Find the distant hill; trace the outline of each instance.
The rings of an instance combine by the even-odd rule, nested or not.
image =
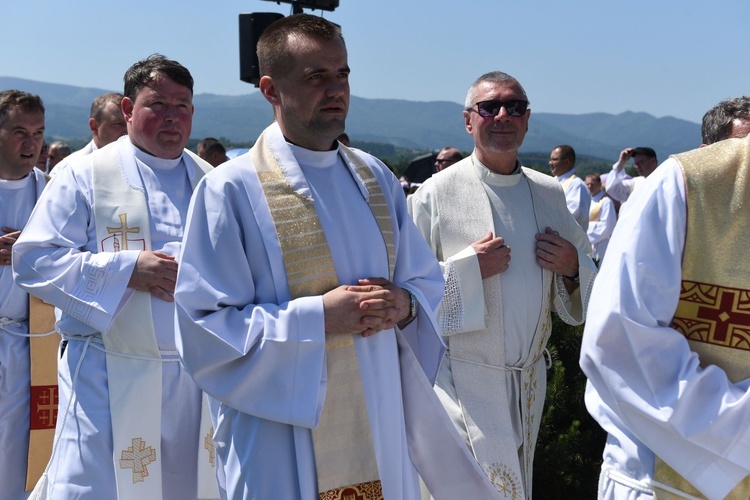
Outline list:
[[[559,144],[568,144],[574,147],[577,153],[614,162],[622,149],[631,146],[650,146],[656,150],[660,161],[671,154],[695,148],[700,144],[700,125],[671,117],[658,118],[646,113],[625,112],[618,114],[596,113],[577,115],[538,113],[532,111],[529,128],[521,153],[539,152],[547,153]],[[379,143],[416,150],[434,150],[450,144],[466,152],[473,148],[472,138],[464,130],[461,104],[441,101],[423,102],[388,99],[368,99],[352,96],[346,131],[355,142]],[[195,110],[192,138],[221,137],[240,143],[252,142],[272,120],[272,109],[258,91],[241,96],[225,96],[210,94],[199,94],[194,97]],[[56,138],[90,140],[87,124],[90,105],[94,97],[110,90],[45,83],[10,77],[0,77],[0,89],[17,88],[39,94],[45,102],[47,136]]]

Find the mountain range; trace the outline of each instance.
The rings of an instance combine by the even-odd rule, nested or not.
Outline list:
[[[647,146],[655,148],[660,161],[672,154],[692,149],[701,144],[699,124],[671,117],[657,118],[645,112],[626,112],[618,114],[594,113],[576,115],[536,112],[532,111],[529,127],[521,152],[549,152],[557,145],[568,144],[574,147],[577,153],[614,161],[624,147]],[[416,150],[435,150],[449,144],[467,152],[473,148],[472,138],[464,130],[462,114],[463,106],[457,103],[444,101],[421,102],[392,99],[369,99],[352,96],[346,130],[354,142],[383,143]],[[251,143],[273,119],[271,107],[258,91],[240,96],[227,96],[211,94],[194,95],[195,112],[191,137],[198,139],[209,136],[225,138],[236,143]],[[46,106],[46,136],[64,140],[91,140],[87,125],[90,105],[94,97],[111,90],[79,87],[0,76],[0,89],[16,88],[40,95]]]

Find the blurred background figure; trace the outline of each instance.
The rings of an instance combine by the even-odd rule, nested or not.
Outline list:
[[[197,155],[215,167],[227,161],[228,161],[225,147],[216,138],[208,137],[199,142],[197,146]]]
[[[457,148],[453,147],[444,147],[438,154],[436,158],[434,163],[436,172],[441,171],[459,161],[463,159],[463,155]]]

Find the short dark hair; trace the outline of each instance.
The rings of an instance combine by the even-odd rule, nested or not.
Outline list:
[[[0,91],[0,126],[2,126],[7,118],[8,113],[14,108],[18,108],[24,112],[39,112],[44,114],[45,110],[41,98],[37,95],[14,89]]]
[[[657,157],[655,150],[649,147],[635,147],[633,152],[633,156],[638,155],[642,155],[647,156],[647,157],[656,159]]]
[[[596,173],[589,173],[585,178],[586,180],[591,179],[592,179],[599,184],[601,184],[602,183],[600,174]]]
[[[289,46],[289,41],[292,36],[305,36],[329,41],[338,38],[345,44],[340,28],[336,25],[320,17],[307,14],[295,14],[278,20],[265,29],[257,44],[257,52],[260,74],[277,78],[285,76],[291,68],[291,64],[294,58]]]
[[[737,119],[750,120],[750,97],[743,96],[738,98],[725,99],[711,109],[703,116],[701,132],[703,144],[712,144],[724,140],[728,138],[732,127],[733,121]]]
[[[134,101],[138,93],[145,87],[149,85],[155,80],[158,75],[164,75],[168,77],[176,83],[189,89],[192,96],[194,81],[189,71],[177,61],[171,60],[160,54],[153,54],[147,58],[139,61],[132,65],[126,72],[124,76],[124,96]]]
[[[226,155],[226,150],[222,143],[215,138],[209,137],[200,141],[197,146],[197,150],[199,148],[204,150],[206,154],[211,154],[217,152],[223,155]]]
[[[123,98],[123,94],[113,92],[111,93],[107,93],[96,97],[92,102],[90,110],[90,118],[94,118],[98,123],[101,119],[102,113],[108,102],[113,102],[119,107],[121,104]]]
[[[560,150],[560,159],[570,159],[575,166],[576,158],[576,154],[573,148],[569,145],[560,145],[555,148]]]

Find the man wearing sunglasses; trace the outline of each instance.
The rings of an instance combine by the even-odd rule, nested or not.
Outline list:
[[[517,155],[527,130],[530,113],[527,96],[519,81],[504,73],[493,72],[481,76],[468,91],[464,115],[466,131],[475,138],[475,151],[467,158],[427,180],[413,197],[412,217],[443,266],[447,286],[438,319],[449,349],[439,372],[435,389],[454,423],[479,462],[498,487],[515,498],[531,498],[533,453],[545,395],[545,347],[550,334],[552,306],[569,325],[584,322],[589,290],[596,273],[587,236],[569,212],[561,185],[549,176],[520,166]]]

